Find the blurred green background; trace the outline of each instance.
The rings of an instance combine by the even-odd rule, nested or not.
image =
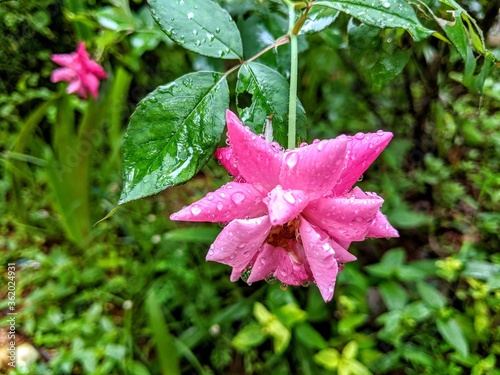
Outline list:
[[[158,86],[194,70],[228,70],[233,64],[196,55],[174,44],[153,22],[145,1],[21,0],[0,2],[0,278],[0,373],[20,374],[354,374],[499,374],[500,344],[500,73],[496,66],[486,79],[482,94],[467,89],[460,83],[464,66],[455,49],[436,38],[414,43],[402,31],[371,29],[360,39],[347,33],[348,16],[341,16],[321,34],[301,38],[299,95],[308,115],[308,140],[382,129],[396,134],[392,142],[359,183],[363,190],[376,191],[385,199],[383,209],[402,236],[398,239],[368,240],[351,246],[359,261],[348,264],[339,276],[333,301],[325,305],[316,287],[280,289],[279,285],[230,283],[228,266],[204,262],[207,249],[221,228],[215,225],[170,222],[169,215],[230,180],[226,172],[212,159],[192,181],[153,197],[125,205],[113,217],[94,225],[116,206],[120,193],[121,144],[128,120],[139,100]],[[86,40],[89,50],[108,72],[97,101],[85,101],[65,93],[65,84],[52,84],[48,78],[55,67],[50,54],[73,52],[78,40]],[[236,19],[247,52],[265,27],[279,35],[286,33],[286,15],[277,1],[219,1]],[[500,31],[497,1],[459,1],[476,18],[494,55],[500,58]],[[389,50],[395,42],[409,61],[394,81],[381,85],[366,67],[378,49]],[[7,365],[7,263],[16,262],[17,368],[13,370]],[[286,46],[262,57],[287,75]],[[447,13],[440,2],[426,1],[436,12]],[[229,76],[230,88],[234,90],[235,76]]]

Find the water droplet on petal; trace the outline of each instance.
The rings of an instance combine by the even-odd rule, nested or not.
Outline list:
[[[199,206],[193,206],[191,209],[191,213],[196,216],[200,214],[202,210],[201,209]]]
[[[271,284],[275,284],[277,282],[277,278],[275,277],[274,276],[273,272],[270,272],[265,279],[266,283]]]
[[[364,139],[365,135],[364,133],[360,132],[358,132],[354,137],[359,140],[360,140]]]
[[[191,19],[189,20],[193,19],[194,15],[191,11],[190,13],[187,14],[188,19]]]
[[[296,203],[296,199],[295,198],[291,192],[288,191],[284,193],[284,198],[287,202],[291,204],[295,204]]]
[[[319,142],[317,146],[318,151],[322,151],[325,146],[327,142],[328,141],[323,140]]]
[[[217,204],[217,208],[220,212],[222,210],[224,206],[223,205],[221,202],[218,202]]]
[[[379,136],[381,136],[385,133],[384,132],[383,130],[379,130],[375,133]]]
[[[302,281],[301,286],[308,288],[306,287],[309,287],[310,283],[310,282],[311,281],[307,280],[303,282]]]
[[[241,277],[241,278],[244,282],[248,282],[247,281],[249,277],[251,272],[251,268],[246,269],[248,270],[243,271],[240,277]]]
[[[293,152],[289,152],[291,153],[287,153],[285,157],[285,162],[290,169],[294,168],[296,165],[298,161],[298,157],[297,153]]]
[[[240,192],[236,192],[231,195],[231,199],[234,203],[239,204],[245,199],[245,195],[244,194]]]
[[[358,179],[357,181],[359,182],[363,181],[363,175],[361,175]]]
[[[288,286],[288,285],[284,283],[280,283],[280,289],[284,291],[287,290]]]

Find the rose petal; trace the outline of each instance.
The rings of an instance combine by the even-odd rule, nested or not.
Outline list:
[[[280,183],[284,189],[304,190],[312,200],[318,198],[330,192],[335,185],[345,166],[345,155],[346,147],[348,142],[347,138],[336,138],[338,139],[326,140],[285,152],[282,166],[280,174]]]
[[[54,70],[51,75],[50,80],[54,83],[62,81],[70,82],[74,80],[74,79],[78,77],[77,73],[73,70],[69,68],[59,68],[55,70]]]
[[[283,283],[289,285],[299,285],[310,278],[305,268],[303,263],[299,261],[299,259],[295,258],[291,252],[287,252],[283,247],[279,247],[275,249],[275,256],[278,267],[275,271],[275,276]]]
[[[251,219],[234,220],[227,225],[222,231],[211,246],[206,258],[209,261],[216,261],[233,267],[233,274],[230,281],[236,281],[244,270],[247,269],[259,248],[260,248],[268,235],[271,227],[267,216]]]
[[[270,143],[251,132],[248,127],[244,127],[235,114],[229,110],[225,113],[227,118],[228,136],[233,153],[238,165],[238,170],[247,182],[259,184],[269,191],[273,189],[278,183],[280,170],[282,162],[282,152],[272,147]]]
[[[216,150],[215,155],[216,158],[232,176],[236,178],[239,177],[240,173],[238,169],[237,162],[234,157],[233,152],[231,147],[223,147],[225,148],[220,148]]]
[[[275,226],[277,225],[281,225],[297,217],[308,203],[308,199],[305,193],[299,190],[285,190],[279,185],[270,192],[267,204],[271,224]]]
[[[86,61],[86,66],[87,70],[99,79],[103,79],[107,78],[107,74],[103,67],[94,61],[90,59]]]
[[[69,67],[73,66],[75,62],[78,58],[78,54],[76,53],[72,53],[70,54],[55,54],[51,55],[51,60],[60,66]]]
[[[66,90],[66,92],[70,94],[72,93],[76,93],[81,97],[85,99],[86,99],[88,95],[87,91],[78,77],[77,79],[73,80],[68,86]]]
[[[205,197],[187,207],[184,208],[170,216],[170,220],[177,220],[198,222],[202,221],[207,222],[228,222],[232,220],[245,218],[262,216],[267,210],[266,206],[262,201],[262,195],[251,184],[234,182],[230,182],[212,193],[208,193]]]
[[[341,195],[349,191],[358,180],[389,143],[393,136],[392,133],[379,130],[377,133],[359,133],[354,136],[347,137],[349,140],[346,151],[347,153],[345,167],[333,189],[335,195]]]
[[[369,228],[368,232],[366,236],[370,238],[384,238],[399,237],[398,231],[388,222],[387,218],[384,214],[379,211],[372,222]]]
[[[266,243],[264,243],[260,250],[256,253],[252,268],[251,273],[248,279],[248,283],[256,282],[257,281],[262,280],[274,274],[274,271],[277,269],[278,265],[275,255],[275,247]]]
[[[328,237],[324,238],[302,217],[299,228],[305,252],[313,277],[324,300],[327,302],[331,300],[333,296],[338,270],[338,264],[335,255],[335,251],[328,241]]]
[[[363,241],[366,237],[371,224],[383,203],[383,199],[375,195],[368,196],[363,193],[364,198],[358,197],[354,194],[345,195],[341,197],[332,197],[319,199],[310,203],[304,211],[303,216],[311,223],[327,231],[329,235],[338,241],[345,241],[349,242],[356,241]]]
[[[98,95],[99,85],[99,81],[94,75],[90,74],[86,74],[82,79],[83,84],[89,94],[90,93],[94,98],[95,99],[97,99]]]

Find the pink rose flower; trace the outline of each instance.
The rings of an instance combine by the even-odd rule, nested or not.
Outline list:
[[[351,188],[391,140],[392,133],[382,131],[367,134],[359,133],[352,137],[343,135],[333,139],[320,141],[291,150],[281,151],[277,143],[269,143],[243,126],[235,114],[227,110],[228,138],[231,146],[217,150],[216,157],[236,179],[171,216],[171,220],[220,222],[227,224],[211,246],[206,259],[233,266],[231,280],[236,281],[243,272],[250,273],[246,282],[251,283],[263,279],[276,278],[286,285],[316,284],[326,303],[332,298],[338,272],[343,269],[343,264],[357,259],[347,250],[352,241],[362,241],[366,238],[398,237],[398,233],[379,210],[384,200],[374,193],[366,193],[357,187]]]
[[[52,72],[51,77],[52,82],[66,81],[70,83],[67,89],[67,93],[76,93],[81,97],[86,99],[90,93],[94,99],[97,99],[100,81],[108,77],[102,66],[91,60],[86,50],[85,43],[81,42],[77,47],[77,51],[69,54],[55,54],[51,56],[51,60],[62,67],[57,69]]]

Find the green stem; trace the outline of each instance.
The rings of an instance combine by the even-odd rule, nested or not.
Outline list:
[[[297,95],[298,58],[297,36],[294,32],[295,20],[295,4],[289,0],[284,0],[288,7],[289,11],[289,34],[291,46],[291,56],[290,79],[289,106],[288,142],[288,149],[292,149],[296,147],[296,117]]]

